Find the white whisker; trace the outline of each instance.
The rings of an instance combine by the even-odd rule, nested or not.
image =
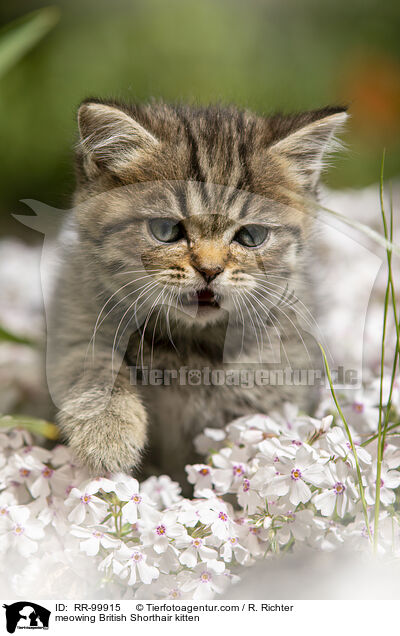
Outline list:
[[[250,296],[260,307],[264,311],[266,315],[267,320],[270,320],[280,342],[286,358],[288,364],[291,368],[291,364],[282,340],[281,335],[274,321],[272,316],[270,315],[270,311],[258,300],[250,290],[246,290],[246,294],[250,295]],[[265,326],[265,330],[267,334],[271,348],[271,351],[273,351],[272,341],[271,341],[266,324]],[[286,333],[282,325],[281,326],[278,320],[278,324],[282,330],[285,336],[287,337]]]
[[[236,301],[234,295],[232,295],[232,299],[237,310],[239,310],[241,316],[242,322],[242,334],[241,347],[239,355],[239,358],[242,354],[244,345],[244,318],[240,303],[240,298],[238,297],[236,298],[238,302],[236,305]]]
[[[119,346],[122,338],[126,330],[130,323],[131,317],[128,321],[122,333],[117,342],[118,333],[121,326],[126,316],[132,308],[132,307],[136,305],[141,296],[147,292],[153,289],[158,285],[157,281],[151,281],[145,285],[139,296],[128,308],[123,315],[120,321],[116,330],[113,342],[112,351],[112,377],[115,378],[114,369],[114,355],[116,350]],[[138,309],[147,301],[145,299]],[[136,309],[134,314],[136,319]]]
[[[140,353],[141,364],[141,368],[144,369],[144,339],[147,326],[149,322],[151,316],[160,298],[162,298],[165,290],[165,285],[153,303],[150,310],[147,314],[143,329],[141,338],[137,354],[136,366],[138,362],[139,355]]]
[[[311,329],[315,326],[319,333],[321,340],[321,342],[324,346],[324,348],[330,358],[333,359],[332,354],[330,353],[328,344],[325,342],[325,338],[319,325],[317,321],[308,307],[295,295],[293,291],[291,291],[292,296],[300,306],[304,308],[306,315],[301,312],[295,304],[292,305],[293,311],[298,314]],[[275,288],[285,290],[284,287],[258,277],[254,277],[254,279],[264,284],[259,286],[269,292],[267,285],[271,285]],[[306,318],[307,314],[311,320],[311,322]]]
[[[287,314],[283,310],[279,305],[273,305],[272,310],[276,309],[285,316],[285,317],[291,324],[294,328],[296,332],[299,336],[302,343],[306,351],[308,357],[311,362],[312,358],[310,354],[302,336],[299,330],[295,324]],[[263,298],[274,297],[280,298],[277,294],[273,294],[269,291],[265,290],[267,295],[263,294],[259,291],[253,288],[253,292],[257,294]],[[282,325],[279,326],[283,329]]]
[[[245,302],[244,305],[248,314],[253,327],[253,329],[256,338],[258,351],[260,363],[262,363],[262,359],[260,346],[259,342],[258,335],[253,319],[248,306]],[[263,346],[263,343],[262,332],[260,331],[261,341]]]
[[[115,292],[111,295],[107,301],[103,306],[98,315],[91,340],[89,343],[93,341],[93,350],[94,348],[94,342],[97,331],[111,312],[128,297],[143,287],[143,286],[139,287],[129,294],[128,294],[118,301],[99,323],[100,318],[105,308],[115,295],[116,295],[126,287],[139,281],[153,276],[152,274],[144,276],[137,279],[130,281],[122,286]]]

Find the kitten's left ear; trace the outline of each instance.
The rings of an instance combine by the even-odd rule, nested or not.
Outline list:
[[[139,162],[143,157],[156,149],[159,144],[158,140],[129,114],[117,105],[112,105],[91,101],[81,104],[78,113],[78,123],[80,135],[80,142],[79,147],[83,155],[85,170],[92,175],[104,169],[118,173],[124,171],[127,167]]]
[[[289,167],[302,185],[312,189],[316,186],[322,171],[330,154],[343,147],[336,137],[336,133],[340,131],[348,118],[348,115],[345,108],[329,108],[322,111],[313,111],[302,115],[295,119],[285,137],[276,142],[269,148],[269,152],[281,156],[287,160]]]

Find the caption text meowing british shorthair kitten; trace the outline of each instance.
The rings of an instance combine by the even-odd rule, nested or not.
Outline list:
[[[143,458],[163,472],[183,481],[185,464],[195,461],[193,439],[206,427],[220,428],[239,415],[270,412],[289,400],[310,409],[315,396],[315,386],[296,386],[290,381],[267,382],[269,371],[321,368],[316,343],[304,327],[314,318],[313,271],[316,267],[313,244],[313,217],[304,201],[315,196],[324,157],[335,147],[334,134],[347,118],[344,108],[326,108],[294,115],[265,117],[233,108],[174,106],[165,104],[129,105],[91,100],[81,104],[78,115],[80,142],[77,148],[77,188],[69,225],[71,232],[55,292],[49,331],[48,367],[61,430],[80,460],[96,474],[137,469]]]

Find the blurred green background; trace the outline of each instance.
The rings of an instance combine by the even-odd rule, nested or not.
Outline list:
[[[352,118],[345,140],[350,149],[340,156],[325,179],[333,187],[359,187],[378,181],[382,149],[386,147],[386,178],[400,175],[400,5],[399,1],[355,0],[196,0],[61,0],[52,4],[54,27],[0,77],[0,126],[1,152],[0,229],[3,234],[21,234],[25,229],[9,215],[14,212],[28,212],[19,199],[34,198],[59,207],[68,207],[74,181],[72,149],[76,136],[75,112],[80,101],[88,96],[115,97],[127,100],[147,100],[151,97],[204,103],[217,101],[237,103],[263,113],[313,108],[332,103],[349,103]],[[48,4],[40,1],[14,0],[0,5],[0,22],[4,24]]]

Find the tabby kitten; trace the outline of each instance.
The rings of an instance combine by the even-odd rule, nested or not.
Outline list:
[[[77,185],[74,208],[69,221],[71,239],[66,246],[49,324],[48,376],[60,428],[79,459],[95,473],[126,471],[138,466],[143,452],[159,470],[182,480],[185,463],[194,461],[193,438],[207,426],[220,427],[239,415],[276,410],[287,399],[309,408],[314,397],[314,388],[290,383],[251,386],[232,380],[210,382],[210,372],[319,368],[314,339],[306,332],[314,313],[312,265],[313,214],[308,211],[306,200],[316,195],[324,155],[334,148],[334,133],[347,117],[344,109],[331,107],[289,116],[276,115],[266,118],[233,108],[174,106],[161,103],[134,105],[88,100],[80,106],[78,116],[80,142],[77,148]],[[150,382],[149,370],[156,370]]]

